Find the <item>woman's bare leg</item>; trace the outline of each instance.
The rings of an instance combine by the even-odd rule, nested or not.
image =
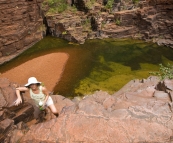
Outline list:
[[[59,114],[54,104],[52,104],[48,106],[52,112],[55,116],[58,116]]]

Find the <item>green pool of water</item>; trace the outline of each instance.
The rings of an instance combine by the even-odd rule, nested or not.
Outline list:
[[[67,63],[61,79],[58,84],[54,89],[54,93],[69,97],[90,94],[97,90],[101,90],[106,91],[112,94],[117,91],[128,82],[133,79],[140,79],[149,77],[149,72],[154,71],[158,71],[160,63],[167,65],[168,63],[173,64],[173,49],[166,47],[162,46],[158,46],[152,43],[145,43],[144,41],[125,39],[118,40],[112,39],[98,40],[100,39],[90,40],[86,41],[84,45],[70,44],[64,40],[52,37],[45,37],[45,38],[13,60],[5,64],[0,67],[0,72],[2,73],[33,58],[43,55],[55,52],[63,52],[69,54],[69,59]]]

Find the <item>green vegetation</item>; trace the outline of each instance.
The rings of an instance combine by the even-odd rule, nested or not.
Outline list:
[[[101,24],[101,28],[105,28],[104,27],[106,23],[104,20]]]
[[[62,34],[63,35],[67,34],[67,31],[63,31]]]
[[[133,0],[134,5],[135,4],[139,3],[139,0]]]
[[[77,8],[74,6],[68,6],[67,9],[72,12],[75,13],[77,12]]]
[[[96,1],[97,0],[91,0],[86,2],[86,7],[89,9],[91,9],[93,5]]]
[[[6,52],[6,56],[9,56],[10,54],[10,52]]]
[[[168,63],[165,67],[163,64],[159,64],[160,68],[158,72],[150,72],[150,74],[157,76],[162,80],[167,79],[173,79],[173,66]]]
[[[108,1],[105,7],[108,9],[112,9],[114,1],[115,0],[108,0]]]
[[[121,23],[122,22],[118,19],[116,19],[115,23],[117,24],[115,25],[120,25]]]
[[[31,35],[31,31],[29,30],[28,29],[28,34]]]
[[[86,19],[82,21],[82,26],[84,31],[91,31],[91,26],[90,19]]]
[[[44,31],[42,32],[46,32],[46,28],[45,24],[44,24],[40,25],[40,26],[37,31],[39,32]]]
[[[90,19],[86,19],[82,21],[82,25],[90,25]]]
[[[45,86],[44,82],[41,82],[41,86]]]
[[[42,8],[45,9],[46,9],[47,6],[48,8],[48,14],[56,13],[60,13],[66,10],[67,9],[67,5],[66,1],[62,0],[44,0],[44,2],[42,4]]]
[[[42,4],[42,9],[47,12],[45,13],[48,15],[59,13],[63,13],[65,11],[76,13],[77,12],[77,8],[74,6],[70,6],[65,2],[67,1],[61,0],[44,0],[44,2]]]

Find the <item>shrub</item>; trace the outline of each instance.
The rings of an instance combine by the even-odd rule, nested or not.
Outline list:
[[[173,66],[168,63],[167,66],[165,66],[161,64],[159,64],[160,68],[158,72],[150,72],[150,74],[157,76],[162,80],[167,79],[173,79]]]
[[[112,9],[114,1],[115,0],[108,0],[107,5],[106,3],[106,8],[111,9]]]
[[[60,13],[66,10],[67,9],[67,5],[66,1],[62,0],[44,0],[44,2],[42,4],[42,8],[44,8],[47,4],[49,8],[48,13],[56,13],[56,12]]]

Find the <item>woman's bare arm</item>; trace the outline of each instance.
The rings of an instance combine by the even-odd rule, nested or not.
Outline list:
[[[45,96],[46,94],[46,97],[44,101],[43,106],[45,105],[48,99],[49,95],[49,93],[47,89],[45,88],[47,87],[43,87],[42,90],[42,91],[44,94]]]
[[[16,107],[17,106],[22,103],[22,99],[20,93],[20,91],[27,91],[29,89],[25,87],[17,87],[16,90],[17,99],[14,103]]]

